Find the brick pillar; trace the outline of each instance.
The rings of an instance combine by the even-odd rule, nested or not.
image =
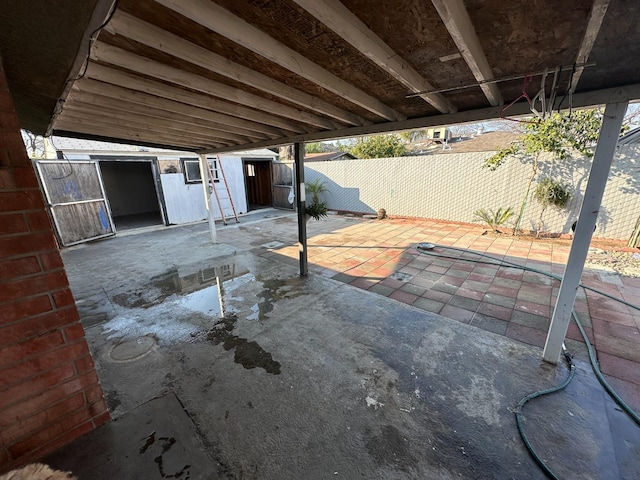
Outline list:
[[[36,176],[21,139],[18,120],[0,62],[0,473],[38,458],[69,442],[109,420],[109,415],[60,255]]]

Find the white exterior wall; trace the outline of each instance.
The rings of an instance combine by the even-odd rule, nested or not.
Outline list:
[[[207,216],[201,184],[186,184],[183,173],[160,173],[162,188],[169,224],[182,224],[206,220]],[[220,156],[235,208],[238,214],[247,213],[247,201],[243,168],[242,158],[275,158],[275,153],[265,150],[259,150]],[[150,150],[140,151],[123,150],[119,151],[90,150],[82,152],[65,151],[66,158],[70,160],[90,160],[90,155],[99,155],[116,159],[123,156],[135,156],[154,157],[159,160],[178,161],[182,158],[198,158],[186,152],[166,152]],[[228,200],[221,200],[226,217],[233,216],[233,211]],[[220,210],[213,194],[212,203],[215,218],[221,218]],[[227,197],[223,181],[220,179],[216,186],[222,197]]]
[[[520,206],[532,166],[512,158],[494,172],[482,167],[483,163],[493,152],[477,153],[449,154],[381,159],[346,160],[308,163],[305,168],[305,178],[308,182],[320,177],[326,182],[330,192],[325,194],[323,199],[330,209],[370,213],[384,207],[389,215],[428,218],[472,223],[477,222],[472,213],[479,209],[494,209],[511,206],[516,211]],[[640,214],[640,146],[623,146],[618,148],[604,196],[595,234],[599,238],[628,239]],[[559,211],[550,207],[544,214],[544,230],[557,233],[569,233],[571,225],[577,218],[590,167],[590,159],[575,159],[564,162],[543,161],[537,179],[544,175],[561,178],[575,190],[568,209]],[[527,202],[521,228],[534,230],[540,211],[540,205],[530,196]]]
[[[204,197],[201,184],[185,184],[183,173],[171,173],[160,175],[165,202],[167,215],[169,224],[179,224],[195,222],[203,220],[207,218],[207,213],[204,202]]]
[[[247,200],[242,160],[240,156],[221,155],[220,158],[233,200],[236,210],[238,214],[247,212]],[[229,216],[233,214],[228,202],[222,202],[225,207],[225,215]],[[223,188],[222,178],[219,186],[219,190]]]
[[[198,183],[186,183],[183,173],[164,174],[160,174],[169,223],[174,224],[180,224],[207,220],[207,213],[205,205],[202,184]],[[234,156],[220,156],[236,211],[239,214],[247,212],[246,198],[242,162],[241,158]],[[230,217],[234,215],[229,201],[221,200],[225,216]],[[215,218],[221,218],[220,210],[214,196],[212,194],[212,204]],[[222,178],[216,185],[217,190],[222,198],[227,196]]]

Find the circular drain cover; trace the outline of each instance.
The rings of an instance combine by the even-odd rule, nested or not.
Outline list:
[[[129,340],[128,340],[113,346],[108,356],[113,360],[119,362],[124,362],[136,360],[148,354],[156,344],[155,338],[151,336],[144,336]]]

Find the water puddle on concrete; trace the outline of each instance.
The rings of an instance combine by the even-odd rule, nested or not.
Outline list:
[[[105,331],[110,334],[109,338],[117,338],[126,354],[118,355],[118,361],[128,361],[142,357],[140,339],[157,338],[160,345],[204,337],[215,345],[222,345],[225,350],[234,352],[234,361],[247,369],[262,368],[267,372],[276,375],[280,373],[280,364],[256,342],[240,336],[235,333],[239,311],[245,312],[241,320],[264,322],[268,320],[276,302],[297,297],[303,293],[303,282],[299,277],[289,278],[266,278],[255,274],[236,256],[203,263],[174,267],[163,274],[152,278],[143,288],[113,296],[113,301],[122,307],[120,315],[104,325]],[[251,264],[252,258],[242,258]],[[251,305],[251,297],[257,300]]]

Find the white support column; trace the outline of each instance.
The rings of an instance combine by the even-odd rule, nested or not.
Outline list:
[[[202,184],[206,208],[208,213],[208,220],[211,239],[212,243],[217,243],[217,233],[216,231],[214,213],[212,208],[211,193],[209,185],[209,170],[206,155],[200,154],[199,159],[200,175],[202,180]]]
[[[589,247],[601,204],[603,194],[606,184],[628,102],[607,104],[605,111],[596,149],[570,252],[547,337],[543,354],[543,360],[555,364],[559,361],[563,342],[565,338]]]

